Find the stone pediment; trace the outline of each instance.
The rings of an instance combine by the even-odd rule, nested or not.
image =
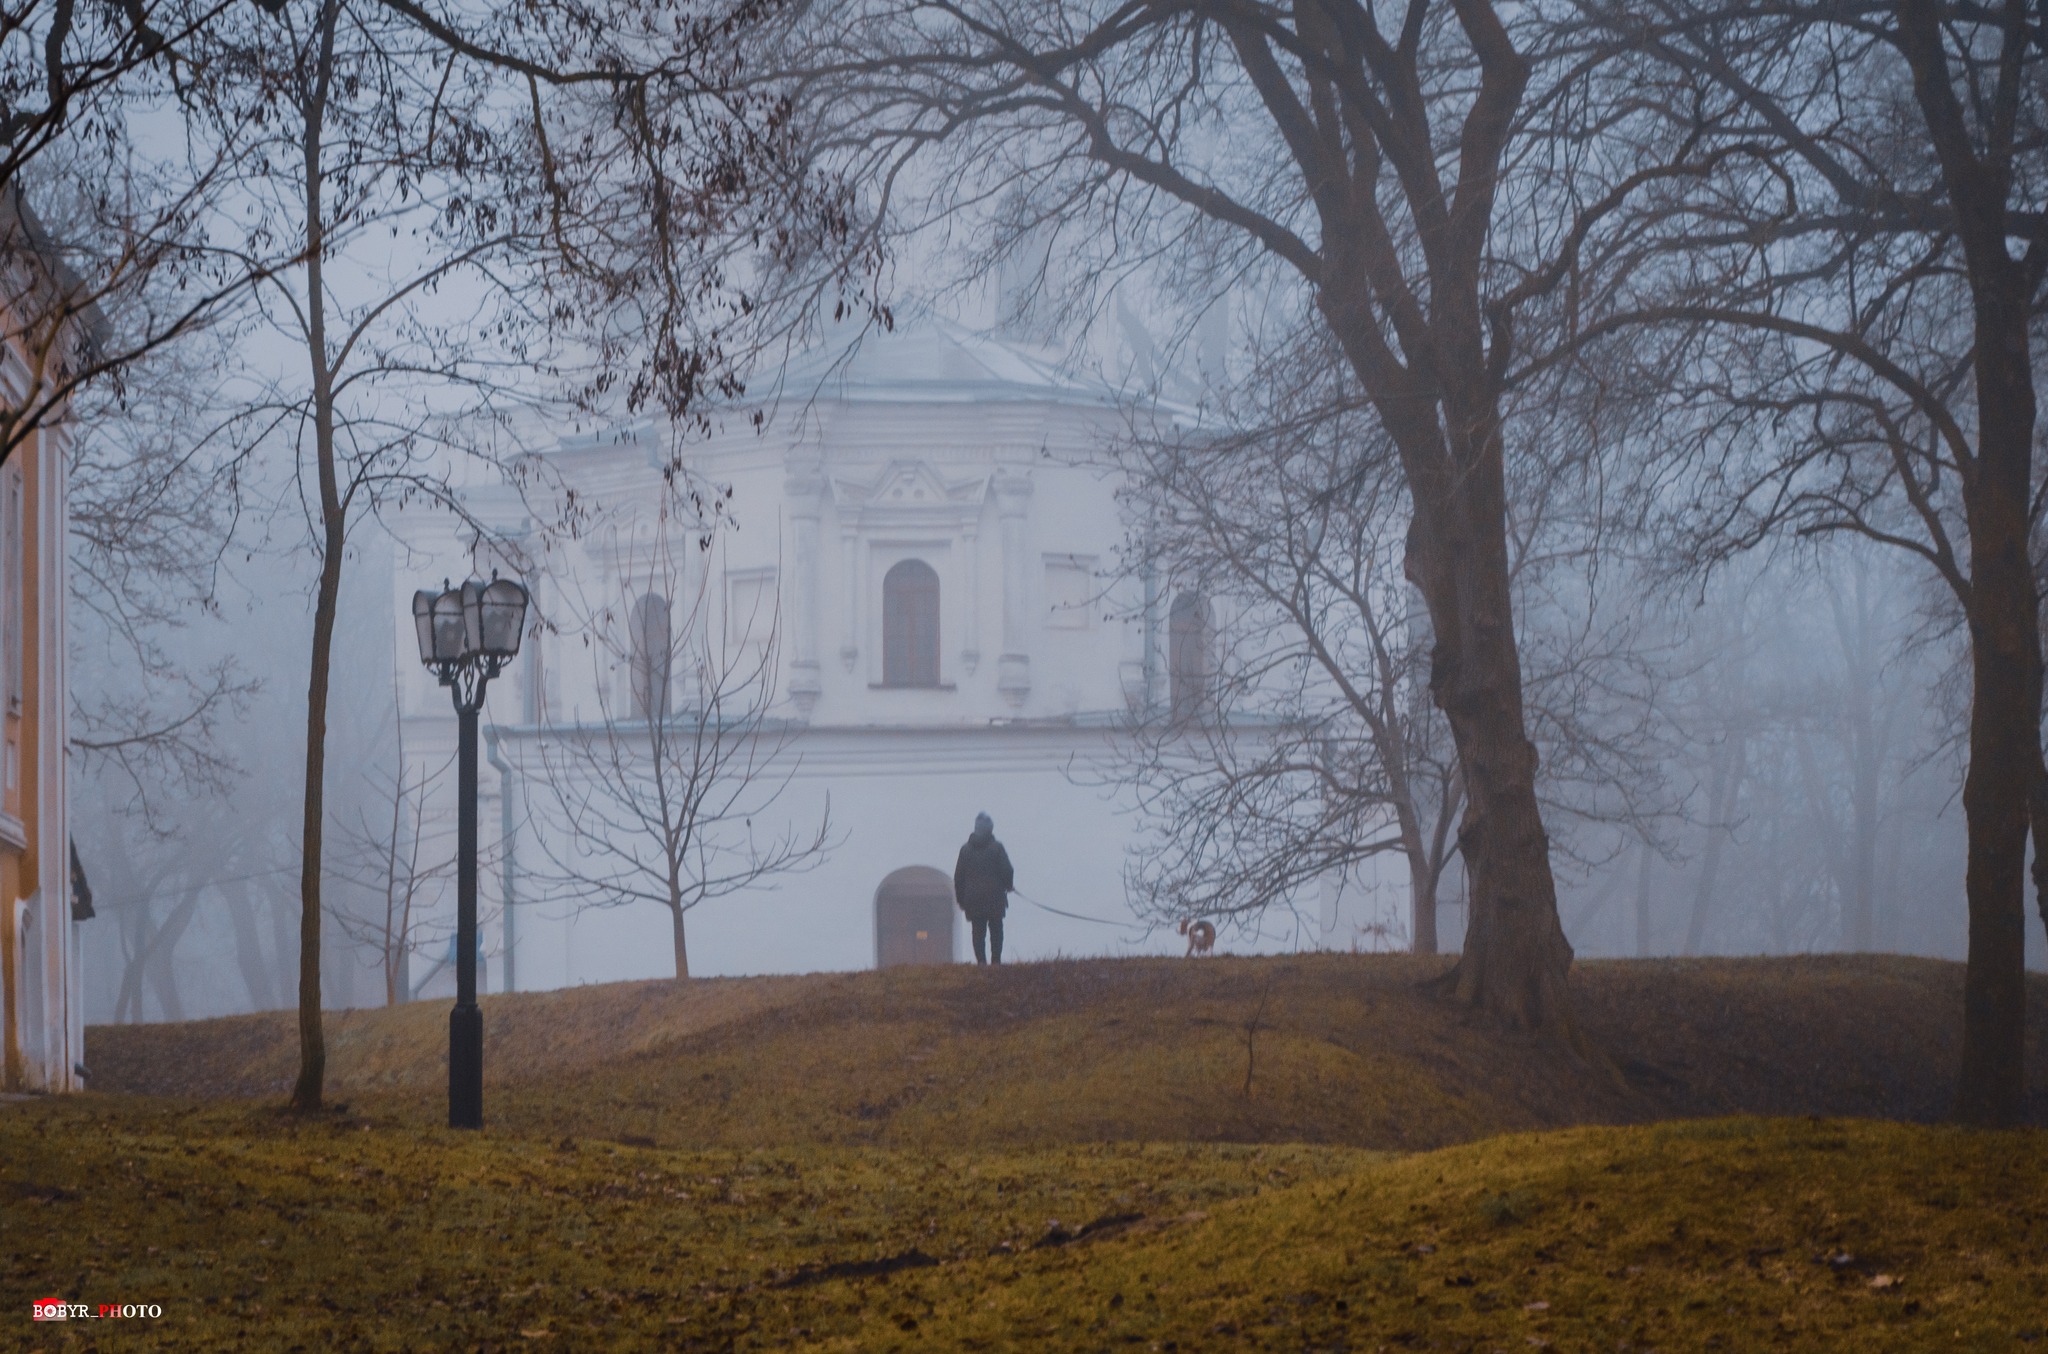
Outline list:
[[[864,526],[891,523],[961,523],[978,518],[989,489],[989,475],[982,470],[954,480],[944,477],[928,461],[907,459],[889,462],[876,477],[865,479],[843,475],[832,478],[833,497],[843,513],[856,514]]]

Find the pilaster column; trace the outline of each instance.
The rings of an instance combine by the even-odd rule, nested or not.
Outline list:
[[[808,718],[821,691],[817,633],[818,553],[824,482],[814,468],[789,475],[784,489],[793,525],[793,555],[788,612],[790,626],[787,652],[791,655],[789,692],[801,716]]]
[[[1120,688],[1128,709],[1134,716],[1143,717],[1150,703],[1149,642],[1146,628],[1150,620],[1144,581],[1127,576],[1118,581],[1114,592],[1121,621],[1119,676]],[[1149,580],[1150,563],[1148,559],[1143,566]]]
[[[980,623],[981,601],[980,554],[976,524],[969,522],[962,531],[965,575],[964,642],[960,657],[963,672],[970,677],[976,671],[980,657]]]
[[[862,593],[857,531],[845,518],[842,507],[841,549],[842,553],[841,574],[843,591],[841,641],[839,656],[843,669],[849,673],[853,672],[859,653]]]
[[[1031,687],[1029,648],[1032,618],[1028,614],[1030,591],[1027,526],[1032,484],[1028,471],[998,469],[993,484],[998,507],[1003,560],[1003,645],[998,667],[998,690],[1013,708],[1021,708]]]

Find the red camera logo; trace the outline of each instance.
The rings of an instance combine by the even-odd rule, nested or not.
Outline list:
[[[38,1321],[66,1320],[70,1318],[72,1305],[58,1298],[49,1298],[33,1301],[33,1320]]]

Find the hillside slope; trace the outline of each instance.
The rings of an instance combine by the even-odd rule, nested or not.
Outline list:
[[[1673,1125],[1508,1136],[1235,1199],[1161,1227],[1133,1219],[1117,1245],[1112,1224],[1026,1268],[988,1262],[937,1273],[914,1290],[875,1295],[859,1327],[802,1346],[820,1351],[1119,1349],[1337,1350],[1436,1349],[1983,1351],[2023,1349],[2048,1338],[2048,1281],[2038,1260],[2048,1234],[2047,1171],[2032,1135],[1833,1121],[1727,1119]]]
[[[983,970],[955,967],[790,977],[625,984],[485,998],[489,1123],[516,1130],[689,1146],[787,1144],[950,1146],[1133,1140],[1316,1142],[1412,1151],[1504,1131],[1745,1112],[1937,1119],[1951,1094],[1962,992],[1959,965],[1872,956],[1581,963],[1573,979],[1583,1026],[1604,1057],[1584,1062],[1546,1042],[1508,1034],[1417,989],[1447,961],[1394,956],[1306,955],[1256,959],[1071,961]],[[207,1097],[282,1095],[296,1063],[291,1016],[276,1013],[178,1025],[92,1028],[87,1045],[94,1089]],[[330,1093],[424,1125],[442,1113],[446,1005],[337,1013],[329,1023]],[[2048,1045],[2048,980],[2034,978],[2032,1054]],[[2048,1122],[2048,1096],[2035,1092],[2032,1119]]]
[[[192,1108],[146,1098],[75,1096],[0,1104],[0,1235],[12,1242],[0,1296],[22,1322],[29,1301],[150,1302],[162,1319],[36,1327],[23,1348],[193,1351],[378,1350],[935,1350],[1477,1350],[1718,1351],[2012,1351],[2047,1338],[2048,1163],[2036,1132],[1990,1133],[1840,1120],[1732,1119],[1524,1134],[1395,1159],[1332,1146],[1098,1144],[1030,1149],[799,1148],[674,1151],[403,1126],[353,1113],[297,1119],[245,1101]]]

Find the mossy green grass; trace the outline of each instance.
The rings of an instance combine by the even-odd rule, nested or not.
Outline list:
[[[689,1151],[424,1129],[344,1113],[297,1121],[267,1108],[208,1108],[109,1098],[9,1106],[0,1117],[0,1228],[9,1258],[0,1346],[41,1349],[1312,1350],[2023,1350],[2048,1338],[2048,1144],[2037,1131],[1990,1133],[1858,1121],[1733,1119],[1531,1133],[1399,1157],[1334,1146],[1111,1144],[945,1151],[817,1146]],[[30,1301],[50,1296],[81,1303],[157,1303],[162,1319],[30,1324]]]
[[[201,1107],[111,1096],[8,1105],[0,1113],[0,1232],[6,1254],[0,1348],[236,1350],[648,1349],[715,1350],[770,1348],[857,1332],[875,1300],[901,1281],[1000,1258],[1012,1265],[1049,1234],[1120,1213],[1179,1220],[1252,1193],[1345,1174],[1376,1159],[1356,1149],[1275,1145],[1084,1145],[1032,1150],[936,1152],[826,1147],[676,1151],[600,1142],[426,1129],[345,1113],[296,1120],[268,1107]],[[156,1304],[163,1317],[31,1324],[31,1303],[53,1297],[80,1304]]]
[[[2037,1130],[1973,1134],[1928,1123],[1952,1090],[1957,967],[1882,957],[1584,964],[1573,981],[1592,1057],[1501,1030],[1419,989],[1443,961],[1331,955],[1190,962],[1135,960],[631,985],[488,998],[490,1076],[483,1133],[443,1129],[445,1005],[335,1014],[329,1024],[334,1111],[300,1119],[280,1112],[292,1052],[289,1014],[88,1032],[94,1093],[0,1103],[0,1349],[353,1350],[946,1350],[1973,1351],[2048,1349],[2048,1140]],[[161,1306],[162,1318],[31,1323],[31,1302]]]
[[[2020,1351],[2048,1348],[2048,1144],[2038,1132],[1987,1133],[1852,1121],[1736,1119],[1514,1135],[1383,1163],[1221,1204],[1198,1223],[1117,1244],[1064,1248],[1027,1267],[967,1267],[880,1302],[863,1329],[817,1342],[820,1350],[1110,1350],[1807,1351]]]

